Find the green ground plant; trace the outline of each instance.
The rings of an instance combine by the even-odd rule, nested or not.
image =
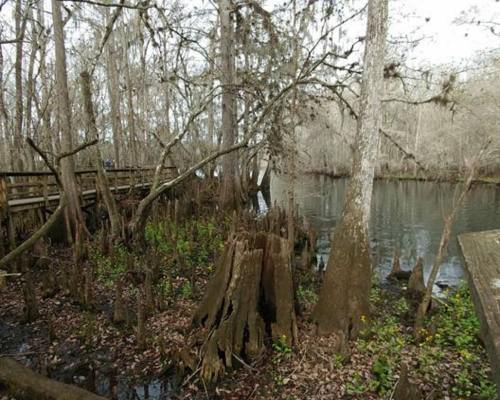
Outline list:
[[[102,282],[105,286],[109,288],[113,287],[118,277],[125,272],[126,272],[127,260],[129,253],[127,249],[124,245],[119,244],[114,247],[113,254],[109,256],[104,255],[97,246],[95,247],[90,247],[90,259],[96,269],[97,279]]]
[[[431,314],[424,328],[424,341],[416,342],[411,330],[412,320],[408,317],[411,312],[407,300],[402,296],[374,287],[371,296],[373,311],[370,321],[366,320],[366,327],[355,344],[356,350],[371,355],[372,363],[371,367],[372,377],[368,382],[360,382],[359,377],[353,376],[348,386],[348,393],[359,394],[361,389],[376,393],[383,398],[389,396],[397,381],[397,372],[403,362],[408,362],[404,355],[405,351],[412,354],[417,361],[409,373],[413,380],[427,383],[441,389],[443,372],[447,369],[456,371],[446,391],[457,399],[478,399],[491,400],[496,399],[495,386],[491,380],[489,363],[479,338],[479,322],[476,316],[468,288],[463,284],[447,296]]]
[[[206,279],[214,270],[216,258],[223,247],[228,225],[227,219],[216,218],[215,216],[199,216],[185,219],[177,223],[173,221],[162,221],[158,223],[149,223],[146,228],[146,238],[148,245],[158,251],[162,258],[161,269],[161,276],[157,284],[157,290],[164,296],[178,296],[183,299],[188,299],[194,296],[196,289],[196,282],[200,279]],[[175,278],[182,278],[178,284],[174,285]]]

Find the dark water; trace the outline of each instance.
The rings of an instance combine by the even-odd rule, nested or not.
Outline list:
[[[423,256],[425,263],[426,279],[438,248],[443,226],[443,216],[451,212],[454,196],[457,189],[457,184],[430,182],[377,180],[374,185],[371,224],[372,255],[376,273],[382,280],[389,273],[395,247],[401,248],[401,262],[403,269],[410,269],[415,263],[417,256]],[[442,266],[437,280],[440,285],[456,286],[463,277],[462,264],[456,234],[500,228],[500,185],[481,184],[472,188],[465,205],[461,210],[455,222],[447,256]],[[318,232],[318,252],[327,264],[330,249],[330,234],[341,215],[348,179],[332,179],[325,177],[305,176],[298,178],[296,186],[296,195],[300,211],[309,221]],[[271,199],[281,204],[286,205],[286,181],[279,177],[273,176],[271,187]]]

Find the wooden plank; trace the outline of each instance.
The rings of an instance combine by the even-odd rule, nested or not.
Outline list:
[[[24,172],[16,171],[0,171],[0,176],[9,177],[17,177],[40,176],[53,175],[52,171],[22,171]],[[110,173],[121,172],[146,171],[154,171],[156,167],[144,167],[142,168],[118,168],[106,169],[106,172]],[[76,170],[75,173],[76,175],[83,174],[96,174],[98,170],[92,169]],[[176,170],[178,167],[170,165],[162,167],[165,169]]]
[[[500,230],[461,234],[458,238],[464,260],[466,275],[472,294],[473,302],[481,324],[481,336],[485,344],[490,360],[499,398],[500,398]]]
[[[13,212],[17,212],[23,210],[23,211],[28,209],[37,208],[44,204],[47,200],[51,203],[58,203],[59,199],[59,194],[55,194],[53,195],[49,195],[46,199],[42,196],[36,197],[15,199],[7,201],[12,213]],[[82,192],[83,199],[88,199],[95,198],[96,194],[96,189],[90,189]],[[126,191],[130,189],[130,185],[123,185],[110,188],[112,192],[122,192]],[[143,184],[137,184],[132,187],[138,189],[143,189],[149,187],[152,183],[147,183]]]
[[[44,207],[58,203],[59,199],[59,195],[56,191],[50,190],[56,184],[52,182],[48,182],[51,173],[41,172],[26,172],[12,173],[0,172],[0,180],[6,183],[6,195],[9,199],[4,206],[13,213]],[[123,192],[136,189],[144,189],[150,187],[154,172],[153,168],[123,168],[107,170],[110,176],[112,192]],[[95,179],[93,175],[94,170],[82,170],[77,172],[80,176],[80,180],[83,186],[82,195],[87,204],[96,198]],[[38,177],[38,182],[28,184],[21,182],[12,184],[7,182],[8,177],[14,178]],[[177,172],[176,167],[170,166],[165,167],[162,181],[166,181],[176,176]],[[24,189],[28,186],[38,187],[39,193],[30,193],[25,190],[18,192],[14,185],[18,185]]]
[[[0,257],[7,253],[8,248],[4,246],[4,242],[3,238],[4,234],[4,229],[7,229],[6,223],[8,215],[8,210],[9,204],[8,206],[7,188],[6,179],[0,175]]]

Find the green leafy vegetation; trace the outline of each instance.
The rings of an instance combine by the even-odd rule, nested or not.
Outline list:
[[[436,388],[443,388],[442,378],[444,370],[455,371],[452,380],[444,389],[455,398],[496,399],[495,385],[490,379],[489,362],[478,338],[479,325],[467,286],[461,286],[447,297],[431,314],[422,333],[424,338],[420,343],[416,342],[411,329],[410,309],[407,300],[402,297],[398,298],[393,294],[381,291],[378,287],[374,288],[371,295],[373,310],[371,321],[364,319],[366,327],[355,344],[357,350],[370,356],[372,360],[370,381],[364,383],[354,374],[346,387],[351,394],[362,393],[366,390],[377,393],[384,398],[391,392],[397,382],[397,372],[402,363],[408,363],[412,360],[405,356],[405,352],[413,355],[414,361],[411,366],[410,376],[413,381],[426,383]]]
[[[188,219],[178,223],[171,221],[165,221],[155,224],[151,223],[146,226],[146,239],[149,245],[159,250],[171,264],[179,261],[180,257],[186,264],[185,266],[177,265],[177,267],[202,267],[208,272],[212,272],[213,268],[213,264],[218,251],[223,247],[224,241],[225,223],[221,223],[214,217],[201,217]]]
[[[434,363],[442,362],[444,355],[439,349],[453,349],[461,363],[461,368],[457,373],[455,382],[451,392],[460,397],[469,398],[492,399],[496,398],[495,386],[489,378],[489,366],[484,357],[484,351],[479,340],[479,322],[475,314],[473,305],[468,288],[464,284],[454,293],[449,295],[446,302],[440,306],[428,322],[427,329],[428,335],[425,342],[422,346],[424,355],[428,364],[432,368]]]
[[[104,255],[97,247],[90,247],[90,259],[96,268],[97,274],[97,279],[105,284],[109,288],[113,287],[117,279],[122,273],[126,272],[127,264],[127,257],[130,256],[128,251],[125,246],[119,244],[115,246],[112,255],[108,256]]]
[[[290,358],[293,351],[290,345],[288,344],[287,337],[284,335],[273,341],[272,347],[275,353],[273,360],[277,365],[284,360]]]
[[[300,284],[297,290],[297,296],[299,301],[305,303],[314,304],[317,302],[318,296],[316,292],[313,288]]]
[[[215,261],[224,244],[224,239],[228,224],[226,220],[210,216],[197,216],[199,217],[184,220],[178,223],[170,220],[157,223],[149,223],[146,228],[146,239],[149,245],[158,252],[162,260],[161,264],[160,277],[157,284],[157,290],[165,298],[177,296],[183,299],[189,299],[194,296],[197,281],[201,279],[207,279],[214,270]]]

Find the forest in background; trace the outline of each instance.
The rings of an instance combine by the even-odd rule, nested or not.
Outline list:
[[[279,164],[282,154],[297,153],[303,169],[343,174],[349,171],[358,105],[363,39],[349,33],[365,14],[366,8],[356,2],[314,2],[295,5],[296,19],[291,2],[265,8],[256,0],[237,3],[229,50],[234,60],[229,66],[219,61],[223,47],[215,7],[205,4],[175,2],[160,5],[150,1],[136,5],[86,1],[62,1],[72,135],[75,143],[89,138],[81,97],[80,72],[90,71],[95,101],[97,126],[104,158],[111,159],[115,167],[156,165],[160,152],[156,136],[166,141],[183,131],[181,150],[175,154],[175,164],[186,165],[223,146],[221,87],[231,83],[236,106],[232,122],[237,140],[250,134],[257,148],[241,157],[238,167],[241,176],[254,152],[264,167],[267,160]],[[411,154],[428,170],[426,175],[455,174],[462,171],[485,137],[497,128],[499,56],[497,51],[486,51],[459,66],[417,66],[404,64],[409,49],[419,46],[420,39],[395,40],[390,41],[386,60],[383,135],[379,145],[378,173],[404,174],[415,173]],[[56,154],[61,145],[56,89],[54,41],[49,5],[43,1],[2,1],[0,10],[4,16],[1,27],[0,82],[0,170],[33,170],[44,164],[23,141],[27,136]],[[498,143],[497,139],[484,171],[486,175],[498,175]],[[491,29],[491,41],[499,40],[493,24],[479,21],[485,29]],[[89,166],[89,156],[78,154],[77,166]],[[478,24],[472,12],[461,23]],[[295,80],[298,85],[296,91],[290,89]]]

